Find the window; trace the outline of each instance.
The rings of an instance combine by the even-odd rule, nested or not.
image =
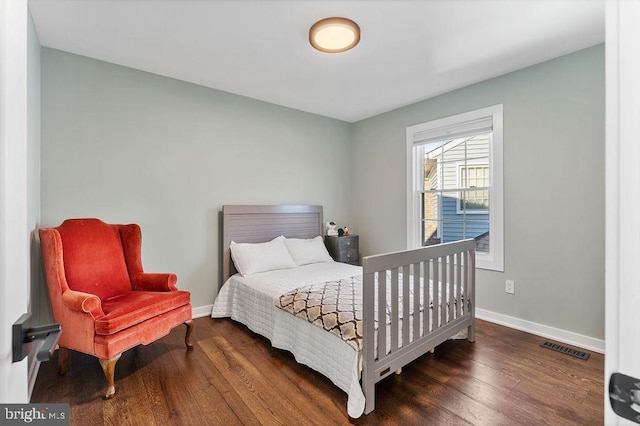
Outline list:
[[[490,171],[488,163],[480,165],[459,165],[459,186],[461,190],[458,200],[456,214],[489,214]]]
[[[503,271],[502,142],[502,104],[413,126],[407,127],[407,198],[408,202],[407,229],[408,248],[414,248],[470,238],[476,239],[476,265],[480,268]]]

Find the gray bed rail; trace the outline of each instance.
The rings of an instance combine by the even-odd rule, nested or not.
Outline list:
[[[471,239],[381,255],[363,257],[363,321],[364,325],[362,386],[366,400],[364,413],[368,414],[375,409],[375,387],[376,383],[465,329],[469,330],[466,338],[473,343],[475,336],[475,241]],[[388,313],[387,304],[391,307]]]

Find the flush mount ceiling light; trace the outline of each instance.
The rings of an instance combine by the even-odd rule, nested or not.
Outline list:
[[[338,17],[332,17],[318,21],[310,28],[309,35],[309,40],[312,46],[318,50],[329,53],[338,53],[346,51],[357,45],[360,40],[360,28],[356,23],[346,18]]]

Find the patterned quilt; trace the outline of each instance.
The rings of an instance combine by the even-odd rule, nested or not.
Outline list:
[[[277,307],[304,319],[337,335],[359,352],[362,348],[363,329],[362,292],[362,276],[356,276],[350,278],[298,288],[281,296],[275,303]]]
[[[357,351],[362,350],[363,330],[363,309],[362,276],[355,276],[350,278],[297,288],[279,297],[275,302],[275,306],[339,336]],[[391,299],[390,286],[387,286],[386,305],[386,323],[390,325],[391,309],[389,303]],[[411,276],[410,281],[409,297],[410,315],[413,315],[413,280]],[[403,301],[401,296],[398,302],[397,309],[402,312]],[[449,293],[447,289],[443,295],[449,301]],[[375,302],[376,312],[378,305],[376,293]],[[419,308],[421,313],[424,308],[421,302]],[[429,308],[434,304],[430,297]],[[378,328],[378,324],[376,320],[373,327]],[[454,293],[454,307],[456,302]],[[431,288],[428,294],[432,294]],[[446,301],[445,306],[450,305]],[[401,313],[398,318],[402,319]]]

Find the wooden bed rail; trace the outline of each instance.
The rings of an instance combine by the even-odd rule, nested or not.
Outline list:
[[[363,323],[364,327],[362,385],[365,396],[365,415],[375,408],[375,383],[391,374],[466,328],[468,341],[474,341],[475,317],[475,240],[470,239],[406,251],[363,257]]]

